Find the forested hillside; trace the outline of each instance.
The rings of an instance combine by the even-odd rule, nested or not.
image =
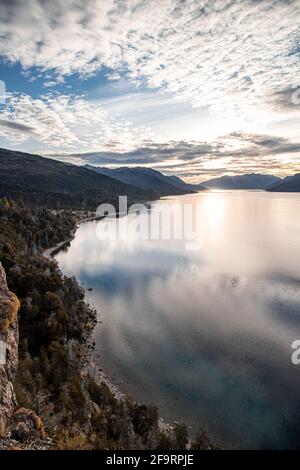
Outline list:
[[[94,211],[100,203],[108,203],[117,204],[119,195],[127,195],[129,203],[157,198],[159,195],[123,183],[107,176],[98,174],[85,168],[34,155],[4,149],[0,149],[0,197],[7,197],[16,201],[21,200],[27,204],[33,204],[51,208],[88,209]]]

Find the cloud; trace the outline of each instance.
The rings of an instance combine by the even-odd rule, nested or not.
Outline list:
[[[272,103],[280,102],[285,90],[298,86],[299,58],[298,46],[300,9],[298,1],[265,0],[261,2],[250,0],[220,0],[212,1],[186,0],[128,0],[123,2],[95,0],[53,0],[49,2],[38,0],[16,0],[0,2],[1,35],[0,54],[12,63],[20,62],[25,69],[34,67],[60,78],[75,73],[85,76],[96,74],[103,66],[112,70],[111,79],[125,76],[134,83],[169,91],[196,106],[209,107],[212,112],[223,115],[246,115],[253,111],[259,115]],[[289,112],[291,107],[278,105],[277,111]]]
[[[73,150],[79,147],[88,151],[92,149],[101,147],[105,149],[122,147],[124,149],[141,144],[143,140],[149,138],[150,134],[146,127],[132,125],[129,121],[122,119],[117,120],[112,116],[97,102],[88,101],[82,96],[49,93],[34,99],[25,93],[7,93],[5,106],[1,113],[0,130],[0,136],[5,137],[15,143],[22,143],[30,139],[44,145],[44,148]]]
[[[126,165],[133,166],[141,165],[150,166],[169,174],[175,174],[194,182],[198,182],[210,176],[227,173],[232,174],[242,174],[251,172],[274,173],[280,176],[285,176],[299,170],[299,162],[300,142],[293,142],[280,137],[264,135],[240,133],[235,132],[219,138],[212,142],[180,141],[173,141],[165,143],[148,142],[146,147],[141,147],[127,152],[113,151],[101,151],[97,152],[47,155],[49,157],[81,165],[90,164],[97,166],[107,165],[112,166],[122,166]],[[298,158],[293,160],[294,153]]]
[[[300,88],[296,87],[286,86],[288,87],[273,92],[266,100],[267,102],[273,110],[281,112],[288,112],[298,114],[299,110],[300,100],[299,101],[300,95]]]
[[[0,126],[1,126],[10,130],[11,130],[27,134],[34,134],[36,133],[36,129],[33,127],[25,125],[24,124],[12,121],[4,120],[5,119],[0,119]]]

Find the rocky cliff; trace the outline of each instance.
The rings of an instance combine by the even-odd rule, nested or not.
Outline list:
[[[10,434],[14,410],[16,406],[16,402],[13,385],[18,363],[18,326],[17,315],[19,307],[19,302],[16,296],[9,290],[7,285],[5,272],[0,262],[0,437],[5,437]]]
[[[0,262],[0,449],[23,447],[23,443],[31,439],[35,439],[43,444],[36,448],[45,448],[43,441],[45,434],[43,424],[41,420],[32,410],[24,408],[18,408],[13,385],[18,367],[18,344],[19,340],[18,321],[18,312],[20,305],[19,301],[16,295],[9,291],[6,279],[6,274]]]

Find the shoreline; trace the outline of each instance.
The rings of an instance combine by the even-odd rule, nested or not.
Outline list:
[[[109,214],[104,216],[97,216],[95,212],[91,215],[80,218],[78,212],[82,214],[82,211],[73,211],[76,216],[76,223],[71,237],[60,242],[58,244],[48,248],[42,252],[42,256],[50,260],[55,261],[54,256],[60,252],[63,248],[73,240],[78,229],[80,225],[84,223],[96,221],[100,221],[106,217],[109,217]],[[121,213],[117,210],[115,216],[119,217],[122,216],[127,215],[127,212]],[[146,207],[153,202],[153,201],[142,201],[141,204],[144,204]],[[157,201],[161,199],[159,196],[155,201]]]
[[[127,393],[123,392],[120,388],[109,376],[101,366],[96,366],[96,359],[93,357],[95,352],[93,348],[93,333],[90,338],[86,340],[85,350],[86,350],[83,366],[83,371],[86,373],[91,375],[95,380],[104,383],[109,389],[116,399],[120,401],[125,401],[128,395]],[[55,257],[65,246],[72,242],[79,227],[83,223],[99,220],[102,218],[96,217],[83,218],[77,221],[72,237],[60,242],[56,245],[46,249],[42,252],[42,256],[58,265],[58,263]],[[84,285],[79,286],[83,288],[85,297],[83,302],[88,303],[86,297],[87,293]],[[99,313],[93,306],[92,308],[99,314]],[[94,330],[96,323],[93,329]]]
[[[96,381],[100,381],[106,384],[115,397],[115,398],[121,401],[126,399],[127,395],[123,392],[120,389],[110,378],[104,371],[104,369],[100,367],[96,367],[96,362],[93,358],[94,349],[92,349],[93,337],[92,335],[91,338],[87,339],[85,347],[86,351],[83,367],[84,373],[90,373]],[[56,245],[46,249],[42,252],[42,256],[49,260],[55,262],[58,266],[58,263],[54,257],[67,245],[74,239],[77,230],[82,223],[98,220],[100,219],[96,217],[92,217],[79,220],[76,225],[72,237],[67,239],[60,242]],[[81,285],[82,288],[84,289],[85,297],[84,301],[87,303],[85,287]]]
[[[47,249],[42,251],[42,256],[52,261],[56,261],[55,260],[54,256],[58,254],[63,248],[73,240],[78,229],[81,224],[84,223],[94,221],[101,220],[102,217],[98,217],[95,215],[96,216],[82,218],[77,220],[71,237],[61,241],[58,244],[48,248]]]
[[[47,249],[42,252],[42,256],[46,258],[51,261],[55,261],[55,260],[54,256],[60,252],[64,247],[72,241],[74,237],[61,241],[63,242],[59,242],[56,246],[51,247]]]
[[[107,372],[102,366],[98,365],[95,357],[94,356],[95,352],[93,344],[94,339],[93,334],[86,340],[85,347],[86,351],[82,366],[84,374],[90,375],[94,379],[96,383],[104,383],[109,389],[117,401],[124,402],[129,397],[128,393],[122,391],[119,385],[113,381]],[[95,217],[89,217],[78,220],[71,237],[58,243],[58,244],[47,249],[42,252],[42,256],[58,265],[58,263],[55,257],[63,248],[72,242],[79,227],[83,223],[100,220],[104,217]],[[159,413],[158,422],[159,430],[170,435],[174,433],[174,426],[167,422]],[[84,302],[88,303],[86,297],[87,293],[85,287],[81,285],[84,290],[85,297]],[[98,320],[97,319],[93,329],[94,332],[96,324]],[[190,436],[188,447],[189,448],[191,441]],[[93,307],[97,314],[100,313]],[[177,424],[175,420],[173,424]],[[139,403],[135,400],[136,403]]]

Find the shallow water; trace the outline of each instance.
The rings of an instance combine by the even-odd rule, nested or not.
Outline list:
[[[186,240],[137,240],[133,233],[126,240],[101,240],[97,235],[102,229],[104,222],[89,222],[80,226],[68,250],[60,253],[56,257],[63,272],[68,275],[75,275],[85,288],[88,300],[97,308],[101,322],[96,327],[96,347],[100,363],[115,378],[123,383],[121,387],[139,400],[157,404],[163,416],[170,420],[182,420],[195,430],[200,426],[206,429],[216,443],[228,448],[277,448],[300,447],[300,367],[291,363],[291,343],[300,336],[300,194],[279,194],[256,191],[211,191],[197,194],[164,199],[153,204],[152,209],[135,217],[129,216],[128,220],[138,222],[146,218],[151,225],[158,223],[154,216],[168,202],[200,208],[201,219],[197,229],[198,239],[191,247]]]

